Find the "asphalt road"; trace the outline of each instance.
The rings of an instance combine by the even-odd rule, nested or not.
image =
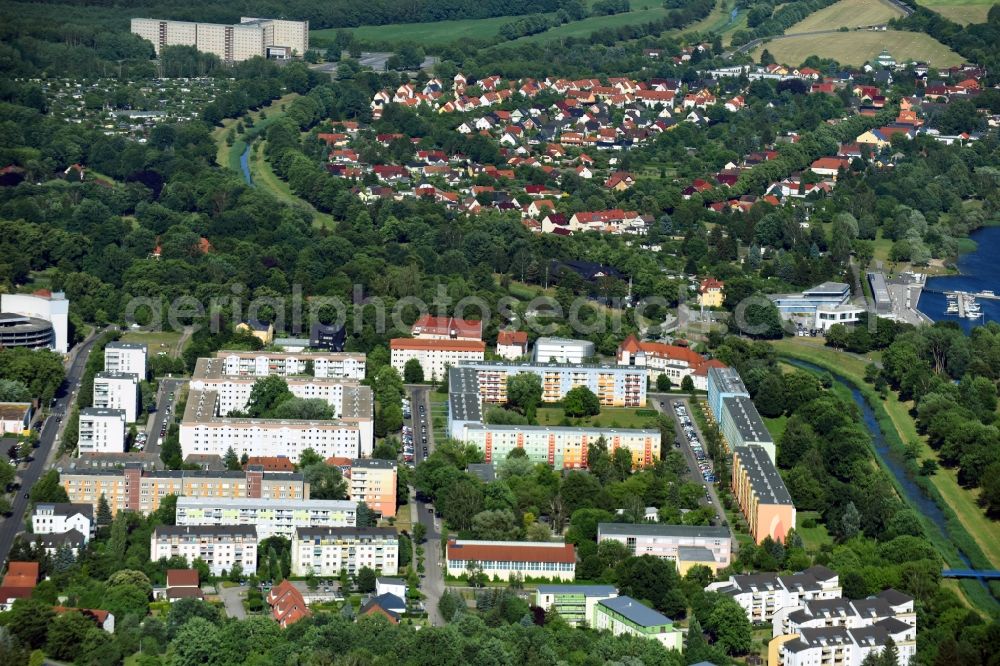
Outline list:
[[[181,388],[190,380],[186,379],[162,378],[159,383],[156,402],[156,409],[151,415],[147,422],[147,432],[149,436],[145,449],[145,453],[159,454],[161,444],[159,434],[163,425],[168,419],[166,409],[169,405],[171,412],[170,416],[175,415],[175,409]],[[171,393],[174,397],[170,398]]]
[[[50,458],[56,447],[54,445],[60,431],[60,420],[70,413],[75,396],[76,386],[83,376],[87,359],[94,344],[103,331],[94,334],[79,346],[67,371],[66,380],[59,390],[55,405],[50,408],[50,416],[46,418],[41,428],[39,445],[34,454],[34,458],[26,469],[18,469],[21,486],[20,490],[15,493],[11,515],[0,520],[0,562],[5,562],[17,533],[22,530],[24,515],[30,501],[25,495],[40,477],[48,464]]]
[[[439,520],[436,516],[432,505],[413,498],[416,503],[418,522],[426,528],[426,540],[423,545],[425,556],[425,574],[421,581],[421,591],[425,597],[424,601],[430,623],[435,626],[444,626],[445,622],[438,612],[438,604],[446,586],[442,570],[444,561],[440,545],[440,537]],[[411,422],[414,432],[414,457],[417,464],[425,460],[421,438],[423,434],[422,426],[426,427],[427,445],[428,456],[432,452],[434,446],[429,387],[410,386],[412,418]],[[422,405],[425,412],[419,411]]]
[[[246,612],[241,600],[245,597],[248,590],[248,586],[222,587],[220,584],[219,591],[219,595],[223,602],[226,614],[229,618],[242,619],[246,618]]]
[[[725,519],[725,513],[715,488],[715,484],[705,483],[698,465],[698,461],[677,418],[672,405],[678,402],[686,407],[689,417],[696,406],[692,405],[687,397],[681,397],[665,394],[650,394],[650,399],[653,405],[660,411],[668,415],[674,421],[675,438],[681,442],[680,450],[688,464],[690,480],[705,486],[710,497],[710,502],[717,515]],[[697,420],[692,417],[691,422],[699,440],[705,448],[705,438],[698,425]],[[723,482],[724,480],[717,478],[717,482]]]

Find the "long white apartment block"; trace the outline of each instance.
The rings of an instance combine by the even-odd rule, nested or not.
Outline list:
[[[184,557],[189,565],[197,558],[207,562],[212,575],[219,576],[226,572],[231,572],[235,565],[239,565],[246,574],[257,572],[257,549],[258,539],[254,526],[166,526],[162,525],[155,528],[150,541],[150,560],[154,562],[176,556]]]
[[[80,410],[78,425],[78,449],[80,454],[89,453],[114,452],[121,453],[125,451],[125,431],[126,420],[125,410],[91,407]]]
[[[366,366],[366,355],[362,353],[340,352],[313,352],[237,351],[224,350],[216,353],[215,357],[222,360],[222,373],[231,376],[249,376],[262,377],[276,374],[284,377],[307,375],[317,378],[343,378],[361,380],[365,378]]]
[[[176,525],[209,526],[246,525],[255,526],[259,540],[275,536],[294,538],[296,528],[311,527],[356,527],[357,502],[347,500],[268,500],[248,498],[181,497],[177,500]]]
[[[373,446],[373,425],[371,417],[371,392],[367,391],[365,400],[356,401],[356,413],[367,410],[366,417],[344,417],[332,420],[296,420],[231,417],[220,415],[218,394],[213,391],[202,391],[191,389],[180,427],[180,442],[184,456],[203,454],[224,456],[231,447],[238,456],[284,456],[296,463],[303,450],[310,448],[325,458],[334,457],[358,458],[370,454]]]
[[[106,344],[104,351],[104,370],[108,372],[135,373],[141,380],[145,380],[147,373],[147,360],[148,352],[146,344],[115,341]]]
[[[319,527],[297,528],[291,546],[291,575],[302,576],[312,573],[322,576],[337,576],[342,569],[353,575],[364,567],[374,569],[382,575],[391,576],[398,573],[398,536],[394,528]]]
[[[95,375],[93,382],[93,406],[98,408],[119,409],[124,411],[126,423],[134,423],[137,419],[139,400],[139,375],[129,372],[100,372]]]
[[[131,32],[151,42],[157,55],[167,46],[192,46],[203,52],[216,54],[223,62],[239,62],[255,57],[260,57],[284,60],[304,56],[309,47],[309,22],[247,17],[242,17],[239,24],[217,24],[142,18],[132,18],[131,23]]]

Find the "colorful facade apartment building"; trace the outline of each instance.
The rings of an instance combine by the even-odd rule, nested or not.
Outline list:
[[[585,623],[592,628],[594,621],[594,609],[599,601],[619,596],[615,586],[609,585],[541,584],[536,588],[535,605],[546,611],[553,609],[571,626],[579,626]]]
[[[249,465],[246,471],[230,471],[220,472],[196,470],[143,471],[141,463],[126,463],[124,469],[86,469],[65,471],[60,474],[60,483],[66,491],[70,502],[91,504],[96,509],[103,494],[113,513],[124,510],[147,514],[158,509],[162,498],[169,495],[203,498],[239,498],[300,500],[309,499],[309,485],[299,473],[264,472],[262,467]]]
[[[660,459],[661,432],[654,429],[612,429],[581,427],[476,424],[470,424],[465,427],[460,440],[475,446],[484,452],[486,463],[494,463],[505,458],[515,448],[522,449],[533,462],[545,463],[558,469],[578,469],[587,467],[588,446],[603,438],[610,453],[622,448],[629,451],[634,469],[650,466]]]
[[[735,499],[748,523],[750,534],[757,544],[769,537],[776,541],[783,542],[788,533],[796,524],[796,510],[790,495],[766,449],[756,445],[733,447],[732,476],[732,488]]]
[[[586,386],[596,395],[603,406],[624,407],[640,407],[646,405],[646,374],[643,369],[604,364],[577,364],[491,361],[462,363],[460,367],[477,370],[478,390],[482,399],[491,403],[503,403],[507,401],[507,379],[521,373],[531,373],[540,377],[543,389],[542,402],[559,402],[572,389],[578,386]]]
[[[239,565],[244,572],[251,573],[257,571],[257,551],[258,539],[254,526],[168,526],[162,525],[155,528],[150,539],[150,560],[154,562],[176,556],[184,557],[189,565],[196,559],[202,559],[208,566],[213,576],[220,576],[227,572],[231,572],[234,566]]]
[[[347,500],[278,500],[189,497],[178,497],[176,508],[176,524],[198,526],[225,526],[248,525],[256,528],[257,536],[261,540],[274,536],[278,536],[291,539],[299,527],[356,527],[357,502]]]
[[[292,575],[301,576],[312,574],[324,576],[337,576],[343,569],[353,576],[363,567],[371,568],[381,575],[392,576],[398,574],[398,555],[399,545],[398,536],[394,528],[324,527],[296,528],[291,546],[291,565]]]
[[[398,467],[396,461],[373,459],[356,459],[351,462],[348,474],[348,496],[352,503],[364,502],[373,511],[385,518],[395,517],[397,508],[397,487]]]
[[[727,367],[717,368],[713,367],[707,371],[707,382],[708,404],[712,415],[716,422],[721,422],[722,417],[723,399],[729,397],[744,397],[749,398],[750,396],[738,372],[733,368]]]
[[[628,596],[618,596],[600,601],[595,605],[593,628],[600,630],[607,630],[616,635],[630,635],[659,641],[666,649],[681,651],[683,642],[683,635],[679,628],[675,627],[671,619],[651,608]]]
[[[530,542],[459,540],[448,540],[446,551],[446,571],[449,576],[462,577],[468,574],[471,567],[476,567],[490,579],[509,580],[512,575],[520,575],[524,580],[541,578],[571,581],[575,579],[576,550],[573,545],[560,542]]]
[[[682,577],[693,565],[706,565],[714,571],[730,566],[732,553],[732,535],[728,527],[712,526],[673,525],[654,523],[599,523],[597,533],[598,544],[604,541],[616,541],[623,544],[633,556],[649,555],[674,561]]]

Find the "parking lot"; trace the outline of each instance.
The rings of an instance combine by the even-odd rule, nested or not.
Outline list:
[[[412,466],[428,457],[430,444],[429,439],[429,426],[427,409],[424,400],[418,399],[416,403],[416,410],[414,411],[410,398],[404,397],[402,407],[405,422],[402,431],[403,456],[406,463]]]
[[[696,482],[701,482],[704,492],[705,503],[713,506],[720,521],[725,514],[715,489],[715,483],[720,480],[716,477],[713,462],[705,449],[704,438],[689,411],[693,408],[686,399],[658,396],[651,399],[652,403],[663,412],[673,417],[675,425],[675,438],[672,446],[683,454],[688,464],[691,479]]]

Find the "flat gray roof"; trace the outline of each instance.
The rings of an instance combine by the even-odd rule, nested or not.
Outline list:
[[[155,528],[154,535],[159,536],[248,536],[257,537],[256,526],[250,525],[230,525],[208,526],[184,526],[178,525],[172,526],[160,525]]]
[[[793,501],[776,468],[767,453],[762,447],[756,445],[734,446],[734,452],[738,453],[747,472],[752,485],[762,504],[769,504],[792,505]]]
[[[482,420],[481,397],[479,393],[459,392],[449,394],[449,415],[452,420],[480,422]]]
[[[762,420],[754,404],[750,398],[745,396],[731,396],[723,398],[722,403],[723,410],[727,412],[735,425],[744,443],[755,443],[760,442],[773,443],[773,439]],[[733,445],[738,445],[734,441]]]
[[[141,350],[145,351],[147,349],[147,345],[143,343],[113,341],[105,344],[105,349],[126,349]]]
[[[613,598],[601,600],[599,604],[604,606],[643,627],[659,626],[672,623],[671,619],[656,611],[627,596],[621,596]]]
[[[688,562],[714,562],[716,558],[710,549],[702,547],[678,547],[678,556],[680,560]]]
[[[120,417],[124,419],[125,414],[125,410],[119,409],[88,407],[79,411],[80,416],[92,416],[115,417]]]
[[[850,287],[847,283],[831,282],[827,281],[802,292],[806,295],[827,294],[841,294],[846,291],[849,292]]]
[[[617,594],[617,589],[612,585],[584,585],[562,584],[544,584],[536,586],[539,594],[581,594],[587,596],[609,596]]]
[[[354,468],[367,468],[390,469],[396,469],[399,464],[395,461],[373,458],[360,458],[352,460],[351,467]]]
[[[697,538],[731,539],[731,533],[728,527],[718,526],[677,525],[653,523],[641,523],[637,524],[623,523],[598,523],[598,535],[634,535]]]
[[[660,436],[660,431],[656,429],[640,429],[575,426],[554,426],[520,425],[480,424],[469,424],[469,430],[480,429],[498,431],[529,432],[533,431],[577,433],[585,431],[600,434],[612,435],[616,433],[623,434],[640,434]]]
[[[872,288],[873,296],[877,304],[884,305],[891,305],[891,299],[889,294],[885,277],[883,273],[877,272],[869,272],[868,275],[869,282]]]
[[[727,393],[744,394],[749,395],[747,390],[738,372],[735,368],[727,367],[722,368],[710,367],[707,372],[721,392]]]

